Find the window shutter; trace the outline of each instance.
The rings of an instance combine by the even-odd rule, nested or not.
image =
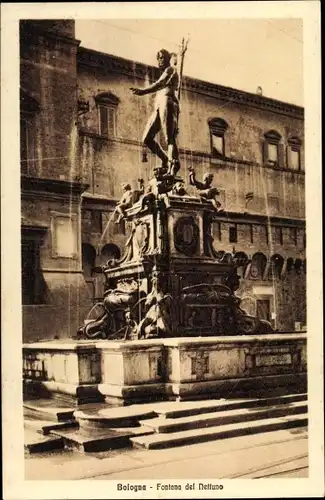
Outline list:
[[[281,143],[279,143],[278,146],[278,165],[280,168],[284,168],[285,163],[284,162],[284,145]]]
[[[100,135],[105,136],[107,136],[108,132],[108,108],[105,106],[99,106],[99,110],[100,130]]]
[[[286,160],[285,164],[287,168],[290,168],[291,167],[290,154],[291,147],[288,145],[287,144],[286,151]]]
[[[268,143],[265,139],[262,143],[262,163],[263,165],[267,164],[268,160]]]
[[[110,137],[115,136],[116,134],[116,122],[115,124],[116,116],[116,112],[115,108],[111,107],[109,107],[108,109],[107,107],[108,114],[107,112],[108,124],[108,133]]]
[[[218,158],[223,157],[224,153],[224,141],[223,136],[217,135],[216,135],[212,133],[212,152],[213,156]]]

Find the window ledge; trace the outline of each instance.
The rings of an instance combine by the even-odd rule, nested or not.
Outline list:
[[[97,133],[99,132],[94,132],[90,130],[84,129],[79,129],[79,134],[82,136],[92,137],[98,139],[102,140],[109,141],[113,139],[113,137],[109,137],[108,135],[104,135]]]
[[[268,163],[261,164],[264,168],[268,168],[274,170],[284,172],[289,172],[294,173],[301,174],[305,175],[305,170],[299,169],[295,169],[288,167],[281,167],[277,165],[273,165]]]

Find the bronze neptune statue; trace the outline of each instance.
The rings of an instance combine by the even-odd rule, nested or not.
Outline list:
[[[162,167],[170,174],[175,176],[180,167],[178,150],[176,142],[176,138],[178,130],[179,102],[178,90],[179,92],[180,78],[177,69],[177,55],[162,48],[157,55],[158,66],[162,73],[158,80],[147,87],[142,89],[138,88],[130,88],[135,95],[142,96],[147,94],[156,93],[156,97],[154,110],[147,123],[143,136],[143,142],[162,162]],[[168,146],[166,153],[161,146],[155,139],[155,135],[162,130]]]

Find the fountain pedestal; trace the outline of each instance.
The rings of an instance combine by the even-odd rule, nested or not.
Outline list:
[[[42,343],[28,344],[24,345],[24,375],[26,391],[41,394],[46,392],[48,396],[59,395],[73,404],[104,400],[119,405],[158,400],[193,399],[226,397],[238,394],[263,394],[271,389],[275,392],[306,391],[306,334],[302,333],[285,334],[229,336],[202,338],[177,338],[134,341],[101,341],[97,342],[83,341],[53,341]]]
[[[108,284],[102,305],[103,311],[98,317],[87,322],[81,331],[89,340],[72,340],[30,344],[24,345],[24,375],[26,391],[43,389],[50,395],[61,394],[78,403],[105,400],[117,404],[125,404],[163,399],[184,399],[208,397],[225,397],[229,394],[259,392],[269,389],[306,388],[306,334],[275,334],[268,323],[247,315],[240,307],[240,301],[234,293],[239,284],[236,269],[238,263],[236,256],[214,250],[211,232],[212,218],[218,216],[209,202],[193,197],[166,194],[161,196],[142,199],[127,210],[127,220],[132,228],[123,259],[109,262],[103,270]]]

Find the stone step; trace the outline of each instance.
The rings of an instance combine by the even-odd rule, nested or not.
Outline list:
[[[205,428],[194,429],[172,433],[167,433],[159,434],[155,433],[150,435],[133,437],[130,440],[134,447],[150,449],[155,449],[172,447],[222,439],[283,429],[302,427],[308,426],[308,418],[307,414],[303,414],[286,417],[278,417],[261,420],[228,424]]]
[[[25,417],[32,418],[38,418],[42,420],[48,420],[54,422],[70,421],[74,419],[74,413],[77,409],[77,408],[67,404],[63,401],[59,401],[56,399],[38,399],[26,400],[23,404]],[[79,405],[77,410],[87,409],[87,411],[99,411],[103,409],[107,409],[108,405],[105,403],[88,403],[83,405]]]
[[[50,399],[24,401],[24,413],[25,417],[34,418],[38,417],[43,420],[54,421],[58,422],[74,419],[73,415],[75,408],[70,407],[63,405],[59,406],[57,401],[54,401]]]
[[[140,405],[134,405],[122,407],[108,407],[99,409],[86,407],[80,410],[75,410],[74,415],[75,419],[79,422],[80,428],[87,429],[115,428],[134,427],[139,426],[139,421],[142,420],[151,418],[157,416],[153,409],[153,405]]]
[[[243,408],[224,411],[218,411],[214,413],[201,414],[178,418],[162,418],[160,417],[144,421],[143,424],[152,429],[157,433],[169,433],[192,429],[216,426],[249,421],[265,419],[275,417],[280,417],[290,415],[307,413],[308,409],[306,402],[302,401],[270,407],[269,406],[253,408]]]
[[[130,438],[137,436],[143,436],[151,434],[155,431],[154,430],[144,427],[113,429],[94,429],[90,431],[83,429],[78,430],[72,429],[62,430],[54,430],[50,432],[50,435],[62,439],[64,443],[65,448],[77,450],[83,452],[97,452],[130,447],[131,443]]]
[[[47,435],[53,430],[79,428],[79,423],[75,420],[70,420],[59,422],[52,422],[47,420],[31,419],[25,418],[24,423],[24,427],[35,431],[43,435]]]
[[[24,428],[24,439],[25,437],[24,445],[25,451],[30,454],[37,453],[47,452],[57,450],[62,450],[64,447],[64,442],[62,438],[57,436],[44,436],[40,434],[34,430]]]
[[[161,418],[176,418],[228,410],[244,408],[250,408],[286,404],[293,402],[303,401],[307,401],[307,393],[302,394],[294,394],[263,398],[252,398],[232,399],[228,400],[224,399],[216,400],[208,400],[185,402],[170,402],[153,405],[153,409],[155,413],[159,414]]]

